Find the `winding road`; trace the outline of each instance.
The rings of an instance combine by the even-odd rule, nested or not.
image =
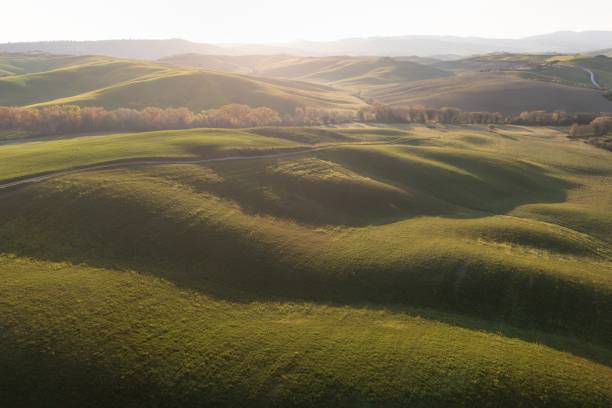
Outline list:
[[[245,156],[233,156],[202,159],[183,159],[177,158],[139,159],[123,161],[118,161],[95,164],[76,167],[64,170],[59,170],[24,178],[16,179],[6,182],[0,182],[0,190],[36,183],[48,180],[53,178],[90,171],[129,167],[155,165],[188,164],[201,164],[219,162],[277,158],[287,157],[322,150],[332,146],[325,146],[294,151],[261,155]]]
[[[587,68],[581,66],[577,66],[586,72],[590,75],[590,79],[593,85],[598,88],[601,89],[603,89],[602,88],[598,82],[596,80],[595,75],[593,71]]]
[[[32,176],[4,181],[0,181],[0,191],[45,181],[50,179],[68,175],[91,171],[154,165],[191,164],[201,164],[221,162],[281,158],[295,156],[315,152],[332,148],[342,145],[384,145],[401,143],[404,138],[400,138],[389,141],[382,141],[363,143],[341,143],[309,148],[258,155],[244,156],[231,156],[212,158],[199,159],[179,158],[156,158],[127,160],[106,162],[69,168],[69,169],[53,171]]]

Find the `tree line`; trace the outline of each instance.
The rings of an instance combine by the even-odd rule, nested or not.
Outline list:
[[[588,125],[583,125],[575,124],[570,128],[569,135],[572,138],[585,140],[586,142],[605,149],[612,151],[612,115],[608,116],[602,116],[595,119]]]
[[[429,123],[456,124],[509,124],[539,126],[569,126],[573,124],[585,125],[589,124],[603,114],[600,113],[581,113],[569,114],[565,112],[528,111],[515,115],[507,115],[497,112],[467,112],[454,108],[444,108],[438,109],[419,107],[394,107],[378,103],[374,103],[370,106],[360,110],[357,115],[358,121],[369,122],[394,123]]]
[[[193,128],[198,127],[248,127],[276,125],[282,122],[278,112],[266,107],[251,108],[245,105],[228,105],[217,109],[195,113],[185,108],[165,108],[150,107],[140,110],[122,108],[111,110],[97,107],[55,106],[38,108],[0,107],[0,129],[25,131],[37,134],[63,134],[85,132],[110,131],[137,131]]]
[[[98,107],[54,106],[35,108],[11,107],[0,107],[0,130],[25,131],[32,134],[64,134],[109,131],[140,131],[195,128],[199,127],[238,128],[266,126],[310,126],[335,125],[356,122],[442,124],[513,124],[542,126],[569,125],[590,125],[601,115],[590,113],[569,114],[562,112],[525,112],[515,116],[508,116],[494,112],[466,112],[454,108],[394,107],[378,103],[374,103],[357,111],[349,111],[298,107],[291,113],[283,115],[276,111],[267,107],[251,107],[239,104],[232,104],[196,113],[184,108],[164,108],[150,107],[140,110],[125,108],[110,110]]]

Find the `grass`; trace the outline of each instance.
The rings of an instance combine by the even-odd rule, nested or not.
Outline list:
[[[370,57],[350,57],[346,56],[328,57],[264,56],[217,56],[190,54],[166,58],[161,61],[172,65],[193,67],[248,74],[254,74],[261,77],[282,78],[328,84],[332,84],[339,87],[356,88],[394,83],[403,83],[448,76],[452,74],[439,68],[401,59]]]
[[[71,57],[67,56],[0,54],[0,105],[33,106],[66,105],[142,108],[149,106],[170,107],[185,107],[198,111],[233,103],[270,107],[284,114],[304,106],[342,110],[355,110],[366,105],[362,98],[377,100],[394,105],[404,105],[460,108],[467,111],[498,111],[505,114],[515,114],[528,110],[579,112],[604,112],[612,110],[612,103],[593,87],[587,73],[578,66],[592,69],[602,86],[609,86],[612,82],[609,58],[591,58],[579,56],[505,55],[482,56],[458,61],[423,64],[405,59],[362,57],[225,56],[183,55],[156,62],[128,60],[108,57]]]
[[[80,406],[85,400],[89,406],[130,405],[170,406],[211,404],[217,406],[248,405],[303,406],[339,404],[390,406],[506,406],[602,406],[611,400],[609,382],[612,377],[611,368],[548,347],[472,328],[468,319],[421,310],[388,311],[365,307],[343,307],[300,302],[254,301],[241,302],[222,300],[180,288],[159,279],[131,273],[4,257],[0,261],[2,280],[0,317],[5,330],[0,333],[3,384],[10,393],[2,400],[9,404]],[[93,389],[88,383],[94,374],[97,382]]]
[[[105,58],[99,58],[79,65],[65,67],[50,71],[9,77],[0,79],[0,88],[2,96],[0,104],[21,106],[30,105],[80,94],[153,74],[158,74],[161,70],[144,63],[136,63]]]
[[[595,78],[599,85],[605,88],[612,86],[612,59],[599,57],[591,58],[580,56],[569,56],[564,60],[562,65],[559,64],[536,69],[530,73],[535,79],[551,80],[573,85],[593,87],[590,76],[583,68],[587,68],[594,72]]]
[[[451,77],[398,85],[366,89],[363,96],[394,105],[444,107],[456,107],[468,111],[500,112],[504,114],[518,114],[523,111],[533,111],[538,110],[576,112],[606,112],[612,110],[612,103],[601,95],[603,94],[598,90],[566,85],[558,83],[523,78],[513,73],[487,72],[471,72]]]
[[[532,79],[556,82],[562,84],[573,86],[579,86],[592,88],[593,86],[588,73],[581,69],[575,66],[563,65],[555,65],[521,74],[522,77],[526,79]]]
[[[612,212],[609,152],[566,138],[558,129],[501,126],[493,133],[480,126],[416,127],[397,128],[198,130],[98,136],[0,147],[2,180],[91,163],[135,157],[208,157],[236,152],[324,146],[328,148],[293,157],[195,165],[163,165],[73,174],[5,193],[0,204],[0,341],[1,381],[9,385],[4,400],[18,406],[29,393],[29,405],[77,406],[93,400],[100,405],[250,405],[479,406],[607,406],[612,400],[612,319]]]
[[[239,75],[185,68],[175,68],[151,62],[125,60],[107,57],[90,57],[66,61],[62,60],[64,64],[57,67],[47,61],[48,71],[18,72],[0,77],[0,105],[29,106],[40,106],[64,104],[87,106],[143,108],[148,106],[169,107],[186,107],[196,111],[213,108],[232,103],[239,103],[255,106],[267,106],[284,113],[292,112],[296,107],[307,106],[326,108],[353,109],[362,105],[361,101],[347,92],[297,81],[269,80]],[[45,63],[39,62],[39,69],[44,69]],[[10,58],[0,56],[0,64],[5,60]],[[53,62],[57,57],[47,56]],[[12,73],[5,68],[6,73]]]
[[[583,67],[591,69],[594,73],[597,81],[602,87],[608,88],[612,88],[612,58],[602,58],[597,57],[593,58],[577,58],[574,63]]]
[[[454,106],[467,110],[498,111],[508,114],[515,114],[521,111],[534,110],[577,112],[585,111],[606,112],[612,110],[612,105],[603,98],[600,90],[593,85],[589,75],[583,68],[591,69],[600,85],[605,88],[612,84],[612,59],[603,57],[588,57],[580,55],[491,54],[454,61],[437,62],[432,65],[459,74],[453,77],[377,89],[373,88],[365,91],[365,96],[376,98],[395,104],[417,104],[430,105],[435,107]]]
[[[22,131],[11,131],[4,130],[0,131],[0,142],[8,142],[20,140],[29,136],[30,135],[26,132]]]
[[[288,140],[276,139],[235,130],[196,130],[147,132],[132,134],[119,134],[95,136],[86,136],[67,139],[3,146],[0,155],[3,159],[0,168],[1,179],[5,180],[103,162],[141,158],[198,158],[224,154],[253,152],[268,152],[275,149],[292,148],[301,146]]]
[[[29,74],[39,72],[49,71],[71,65],[82,63],[89,61],[93,57],[81,56],[57,55],[40,53],[34,54],[6,54],[0,53],[0,69],[2,73],[0,76],[8,76]]]

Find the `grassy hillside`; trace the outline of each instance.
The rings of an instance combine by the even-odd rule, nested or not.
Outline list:
[[[164,75],[166,70],[147,63],[140,63],[129,61],[123,61],[100,57],[89,59],[81,63],[43,72],[11,76],[0,79],[0,105],[26,106],[72,96],[145,77],[156,75]]]
[[[296,302],[222,300],[198,291],[189,291],[147,275],[53,263],[2,258],[0,266],[3,279],[0,316],[7,329],[0,332],[2,377],[6,392],[2,400],[11,405],[52,406],[143,406],[209,405],[305,406],[338,404],[392,406],[407,404],[418,407],[470,405],[493,406],[539,405],[544,406],[605,406],[610,400],[611,368],[545,346],[493,333],[472,325],[472,320],[415,309],[390,311],[371,308],[351,308]]]
[[[304,129],[279,128],[236,131],[196,130],[86,137],[0,147],[0,179],[5,180],[96,163],[145,157],[191,159],[305,150],[294,156],[236,161],[123,167],[72,174],[4,192],[0,205],[0,362],[5,401],[17,406],[28,394],[31,407],[56,403],[75,407],[94,400],[101,406],[151,404],[273,405],[494,406],[606,406],[612,402],[612,242],[608,233],[612,227],[612,168],[609,153],[567,138],[559,131],[508,126],[489,133],[483,127]]]
[[[367,57],[349,57],[345,56],[331,57],[262,56],[240,57],[197,55],[180,55],[161,60],[168,64],[243,73],[249,73],[264,77],[294,79],[350,87],[373,86],[383,84],[410,82],[448,76],[452,74],[440,69],[408,60],[389,58]]]
[[[543,66],[538,66],[523,75],[527,77],[544,80],[559,82],[564,84],[596,88],[592,82],[588,70],[592,71],[599,86],[606,88],[612,86],[612,59],[602,57],[590,58],[582,56],[568,56],[564,57],[556,57],[560,60],[553,60],[553,64],[547,64]]]
[[[91,57],[82,56],[56,55],[39,53],[33,54],[20,54],[0,53],[0,76],[4,76],[21,75],[52,70],[71,65],[82,63],[91,59]]]
[[[404,86],[402,85],[374,88],[367,91],[363,95],[386,103],[398,105],[419,105],[435,107],[457,107],[467,111],[489,111],[507,114],[516,114],[523,111],[536,110],[578,112],[612,112],[612,102],[604,97],[600,90],[522,78],[512,73],[490,72],[482,73],[467,73],[452,77],[418,82]]]
[[[283,60],[290,57],[280,56],[268,56],[262,55],[244,56],[209,55],[201,54],[181,54],[162,58],[158,62],[172,66],[196,68],[207,70],[227,72],[232,73],[247,74],[254,73],[254,67],[267,61],[273,61]]]
[[[421,105],[433,107],[455,107],[470,111],[497,111],[507,114],[514,114],[528,110],[539,110],[575,112],[612,111],[612,105],[593,84],[587,69],[592,70],[598,83],[603,87],[609,87],[612,82],[612,59],[603,57],[590,58],[578,55],[495,54],[477,56],[455,61],[432,61],[416,62],[408,58],[340,57],[318,57],[265,56],[233,57],[188,54],[163,59],[166,64],[252,74],[263,77],[297,79],[304,81],[326,84],[358,93],[363,97],[398,105]]]
[[[598,83],[603,87],[612,88],[612,58],[605,58],[597,57],[593,58],[578,58],[572,63],[589,69],[593,72]]]
[[[446,70],[460,72],[508,72],[519,73],[524,79],[532,79],[559,83],[567,85],[594,88],[589,75],[583,68],[591,69],[595,74],[596,78],[602,86],[610,86],[610,75],[612,75],[612,59],[603,57],[589,57],[582,55],[548,55],[526,54],[490,54],[453,61],[434,62],[432,65]]]
[[[500,53],[487,54],[449,61],[435,61],[431,64],[445,70],[462,72],[467,71],[479,71],[483,72],[492,71],[523,70],[531,69],[539,65],[546,64],[552,58],[557,58],[556,56],[552,57],[548,55]]]
[[[170,67],[149,62],[143,62],[102,57],[91,57],[47,71],[0,77],[0,105],[37,106],[60,104],[74,104],[84,106],[100,106],[108,108],[130,107],[141,108],[148,106],[169,107],[187,107],[193,110],[209,109],[232,103],[241,103],[253,106],[267,106],[282,112],[289,112],[299,106],[307,106],[346,109],[354,109],[363,103],[345,92],[331,88],[296,81],[266,80],[237,75]]]
[[[612,85],[612,65],[609,58],[600,57],[499,54],[475,57],[457,61],[426,64],[405,59],[363,57],[295,57],[278,55],[237,57],[189,54],[166,58],[160,63],[117,59],[109,57],[73,57],[38,54],[32,55],[6,54],[0,57],[0,105],[43,106],[58,104],[72,104],[90,106],[143,108],[148,106],[171,107],[186,107],[196,111],[213,108],[232,103],[270,107],[282,113],[288,113],[301,106],[346,110],[356,109],[366,104],[359,98],[372,99],[395,105],[421,105],[435,107],[456,107],[468,111],[498,111],[509,115],[528,110],[558,110],[570,112],[612,112],[612,104],[591,82],[587,69],[594,72],[596,80],[604,87]]]
[[[612,48],[608,49],[600,50],[599,51],[588,53],[587,55],[593,56],[604,55],[608,57],[612,57]]]

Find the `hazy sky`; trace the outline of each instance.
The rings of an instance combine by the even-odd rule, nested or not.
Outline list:
[[[82,40],[128,38],[182,38],[204,42],[285,42],[299,39],[326,40],[350,37],[426,34],[515,38],[563,30],[612,30],[612,0],[582,0],[578,2],[562,0],[423,0],[417,1],[403,0],[283,0],[217,0],[213,1],[181,0],[157,0],[141,1],[119,0],[92,1],[78,0],[19,0],[3,2],[1,10],[0,42],[48,40]]]

